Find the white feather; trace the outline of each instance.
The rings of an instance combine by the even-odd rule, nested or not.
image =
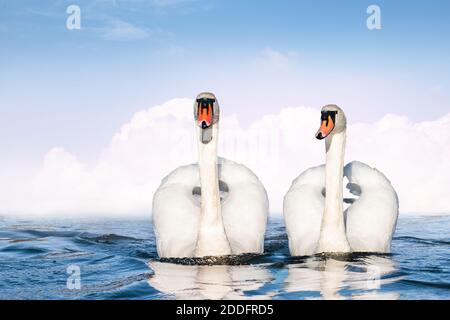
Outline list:
[[[344,169],[344,174],[349,181],[347,188],[354,194],[359,195],[359,197],[346,211],[346,227],[347,237],[353,251],[358,252],[375,252],[386,253],[390,252],[390,247],[393,234],[395,230],[398,214],[399,204],[397,195],[389,180],[379,171],[361,162],[355,161],[346,165]]]
[[[157,250],[160,257],[180,258],[194,256],[199,229],[201,212],[198,199],[192,194],[192,190],[200,185],[198,165],[194,164],[177,168],[164,179],[153,197],[153,220],[157,243]],[[219,157],[218,165],[219,173],[219,180],[225,182],[229,190],[221,204],[223,221],[226,234],[232,250],[232,254],[253,253],[263,253],[264,244],[263,244],[268,212],[268,199],[264,187],[255,174],[243,165]]]
[[[286,228],[289,240],[289,247],[291,255],[298,256],[310,255],[314,254],[319,240],[321,223],[325,204],[325,199],[323,193],[325,186],[325,165],[308,169],[295,179],[284,199],[283,209]]]
[[[393,234],[395,230],[398,214],[398,197],[389,180],[379,171],[361,162],[355,161],[346,165],[344,169],[344,175],[349,181],[347,187],[351,193],[360,197],[346,210],[346,233],[352,252],[369,252],[386,253],[390,252],[390,247]],[[292,185],[284,199],[284,215],[289,242],[290,255],[298,256],[311,255],[316,253],[325,203],[325,198],[323,193],[325,189],[325,165],[305,170],[298,178],[293,181]]]

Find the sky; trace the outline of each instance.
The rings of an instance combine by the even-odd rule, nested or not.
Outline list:
[[[14,183],[19,191],[23,182],[40,175],[45,168],[46,160],[56,148],[92,173],[99,165],[117,133],[139,113],[177,98],[194,98],[200,91],[213,91],[220,99],[222,116],[236,119],[244,132],[269,115],[281,115],[286,109],[303,107],[319,109],[323,104],[336,103],[345,110],[349,123],[374,126],[391,114],[406,118],[414,128],[430,123],[440,126],[450,111],[450,43],[448,39],[450,24],[448,17],[450,2],[433,0],[429,1],[298,1],[176,0],[16,1],[0,0],[0,134],[3,138],[0,144],[0,189],[7,189]],[[74,4],[81,8],[81,30],[66,29],[67,7]],[[368,5],[377,4],[381,10],[381,30],[369,30],[366,25]],[[434,152],[430,162],[442,162],[447,150]],[[436,207],[420,206],[420,210],[450,210],[446,203]],[[148,145],[138,145],[143,149],[155,150],[150,140]],[[374,156],[366,162],[381,161]],[[415,203],[410,203],[407,208],[414,209]],[[395,172],[386,165],[385,171]]]

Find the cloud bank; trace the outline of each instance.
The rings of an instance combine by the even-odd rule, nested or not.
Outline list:
[[[14,184],[3,181],[0,187],[0,214],[71,215],[151,215],[152,197],[162,178],[178,166],[195,162],[197,154],[192,111],[193,99],[175,99],[163,104],[136,113],[112,138],[110,144],[103,149],[94,165],[87,166],[64,148],[54,148],[45,155],[41,166],[34,175]],[[351,114],[346,114],[349,120],[346,161],[359,160],[379,169],[389,178],[397,191],[400,199],[400,210],[404,213],[448,213],[450,209],[448,186],[450,179],[450,114],[434,121],[414,123],[404,116],[389,114],[376,121],[364,123],[351,123]],[[272,215],[281,213],[282,200],[293,179],[306,169],[324,162],[324,143],[313,138],[319,123],[319,109],[298,107],[282,109],[278,114],[267,115],[255,121],[246,128],[241,127],[237,116],[222,116],[220,120],[219,155],[245,164],[257,174],[268,191]]]

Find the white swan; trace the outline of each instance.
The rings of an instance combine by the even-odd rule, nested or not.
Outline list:
[[[171,258],[217,256],[248,253],[263,253],[263,244],[268,212],[268,199],[265,189],[255,174],[243,165],[227,160],[217,158],[217,150],[219,126],[219,107],[216,97],[211,93],[201,93],[197,97],[194,107],[194,112],[197,124],[198,148],[198,164],[183,166],[178,168],[164,178],[153,199],[153,221],[157,244],[157,250],[160,257]]]
[[[311,168],[303,172],[298,178],[294,180],[290,189],[285,196],[283,210],[289,241],[290,254],[297,256],[309,255],[319,253],[375,252],[380,253],[388,253],[398,217],[398,197],[389,180],[380,172],[363,163],[355,161],[348,164],[344,167],[344,156],[346,137],[346,118],[344,112],[337,105],[328,105],[322,108],[321,117],[321,126],[315,137],[319,139],[325,139],[326,149],[326,165]],[[352,194],[359,196],[357,200],[351,199],[347,201],[353,203],[344,213],[343,204],[343,179],[344,175],[349,181],[347,187]]]

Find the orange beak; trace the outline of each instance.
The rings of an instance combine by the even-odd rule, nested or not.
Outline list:
[[[329,114],[325,120],[322,120],[321,125],[319,129],[316,134],[316,138],[320,140],[321,140],[327,137],[331,132],[334,128],[334,122],[331,116]]]
[[[198,125],[204,129],[209,127],[212,125],[213,117],[213,106],[211,103],[206,106],[199,106],[198,108],[197,117]]]

